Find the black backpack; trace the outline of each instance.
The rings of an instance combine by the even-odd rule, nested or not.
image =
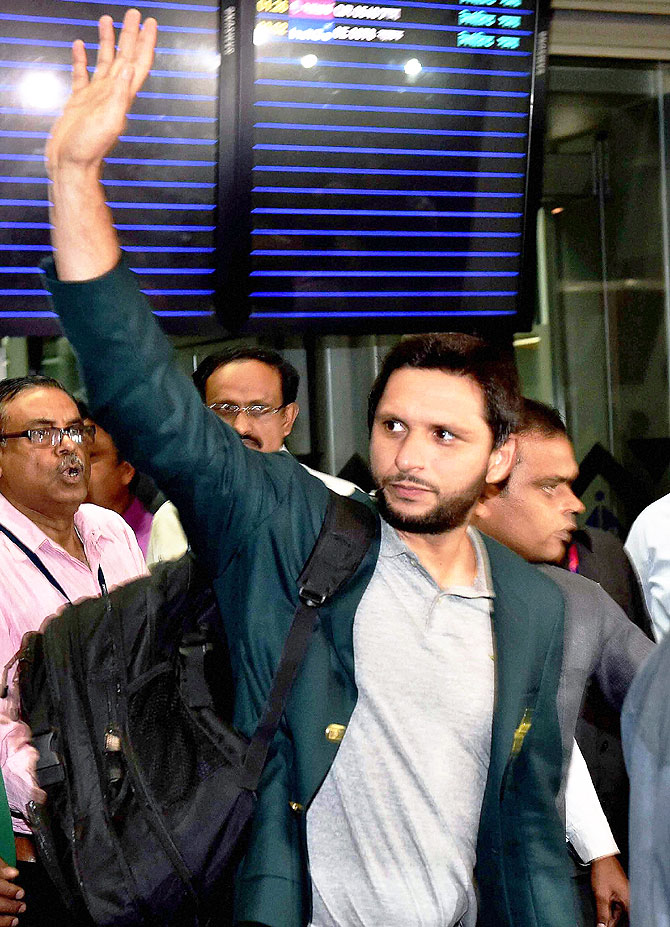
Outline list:
[[[232,923],[231,875],[244,850],[244,837],[256,803],[255,790],[321,605],[354,574],[375,534],[375,517],[368,507],[332,493],[318,540],[299,578],[299,604],[256,732],[249,740],[224,720],[231,702],[225,642],[202,631],[222,626],[211,587],[191,554],[105,596],[72,606],[27,641],[18,659],[22,718],[31,726],[39,753],[38,780],[49,796],[45,806],[29,803],[28,814],[40,857],[78,925],[199,925]]]

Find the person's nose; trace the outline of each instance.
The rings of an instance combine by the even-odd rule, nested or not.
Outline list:
[[[250,430],[250,426],[252,422],[252,418],[247,413],[244,409],[240,409],[235,415],[234,419],[231,424],[238,434],[243,435],[248,434]]]
[[[585,506],[579,498],[574,493],[571,488],[568,488],[564,511],[576,515],[583,513],[585,510]]]
[[[60,441],[56,446],[55,450],[62,455],[72,453],[73,450],[78,450],[82,445],[76,442],[65,432],[61,431],[60,437]]]
[[[425,444],[421,435],[416,432],[409,431],[403,438],[397,451],[395,464],[400,472],[412,472],[423,469],[425,465]]]

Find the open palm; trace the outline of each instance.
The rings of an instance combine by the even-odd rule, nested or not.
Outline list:
[[[70,165],[74,167],[99,169],[100,162],[116,143],[124,127],[127,114],[152,65],[157,33],[157,22],[149,17],[141,26],[141,15],[137,9],[129,9],[125,15],[117,49],[115,49],[113,18],[104,15],[99,22],[99,47],[95,71],[90,80],[87,71],[87,59],[84,43],[80,40],[75,41],[72,51],[73,69],[72,93],[62,115],[54,125],[46,149],[47,163],[50,171]]]

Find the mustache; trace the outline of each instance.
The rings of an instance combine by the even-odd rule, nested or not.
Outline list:
[[[411,474],[405,473],[398,471],[398,472],[384,478],[379,485],[379,489],[383,490],[387,486],[393,483],[403,483],[412,484],[422,488],[439,494],[439,489],[434,485]]]
[[[240,434],[240,439],[250,443],[260,450],[262,446],[261,442],[254,436],[250,434]]]
[[[61,460],[58,466],[58,472],[61,473],[72,468],[79,468],[84,469],[84,464],[83,459],[73,451],[69,451]]]

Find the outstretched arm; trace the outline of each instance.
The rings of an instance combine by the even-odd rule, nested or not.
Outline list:
[[[205,408],[191,381],[174,363],[171,346],[158,327],[132,273],[119,260],[119,246],[99,181],[104,157],[119,139],[129,107],[151,67],[157,24],[149,18],[140,29],[140,13],[129,10],[115,52],[113,24],[108,16],[100,20],[100,47],[95,74],[89,82],[83,45],[75,42],[73,94],[55,127],[46,152],[53,181],[53,233],[57,277],[48,266],[46,280],[67,336],[78,355],[94,417],[112,435],[122,455],[153,478],[178,509],[188,535],[216,574],[225,568],[239,547],[289,493],[302,493],[306,484],[319,484],[317,489],[305,491],[320,498],[314,517],[320,523],[325,492],[319,481],[311,480],[288,455],[268,455],[247,449],[233,430]]]
[[[103,159],[118,141],[134,98],[150,71],[156,42],[157,22],[149,17],[141,27],[141,15],[135,8],[126,12],[116,51],[113,19],[104,15],[99,22],[99,48],[94,75],[89,81],[86,52],[82,40],[75,41],[72,52],[73,68],[72,94],[61,117],[54,126],[46,148],[47,168],[52,181],[51,200],[52,239],[56,249],[55,262],[60,281],[82,281],[102,276],[116,265],[120,256],[119,244],[100,181]]]

